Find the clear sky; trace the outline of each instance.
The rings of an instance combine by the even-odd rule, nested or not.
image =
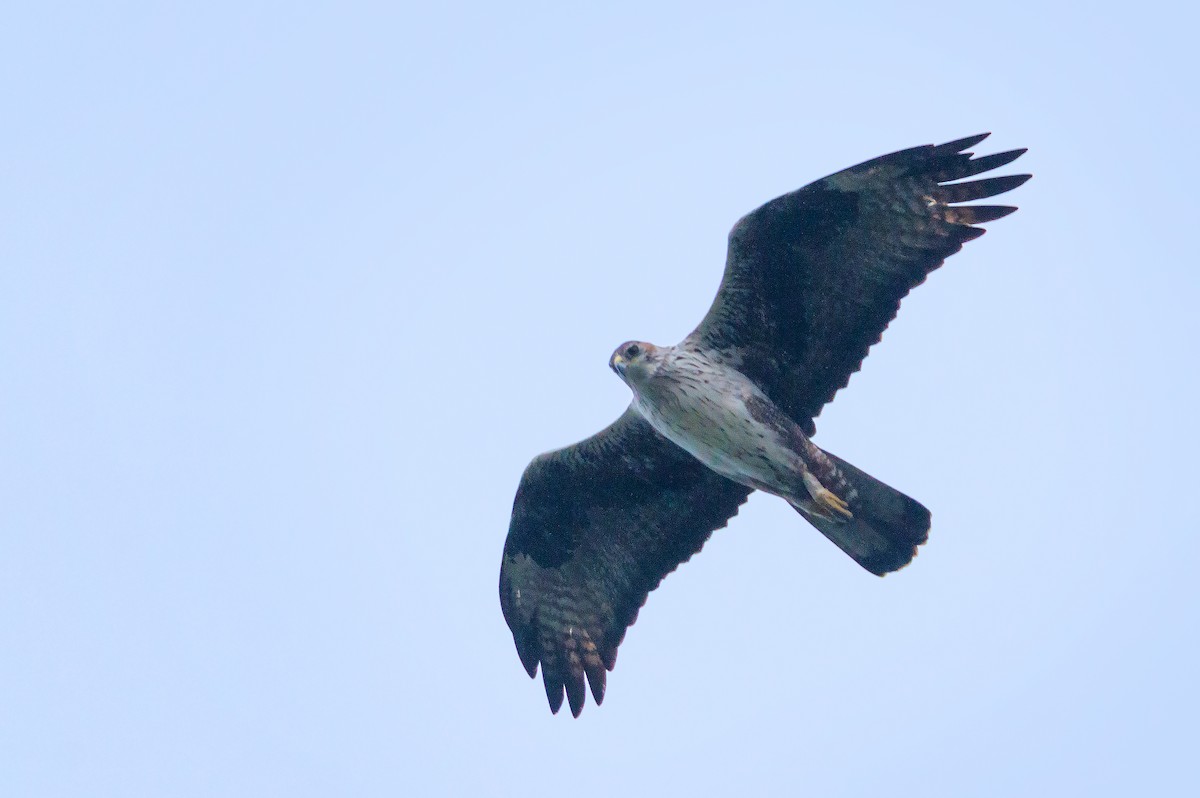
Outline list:
[[[0,34],[0,794],[7,796],[174,796],[796,794],[819,796],[1182,795],[1193,779],[1197,742],[1197,355],[1197,20],[1179,4],[1137,3],[1119,14],[1039,1],[983,4],[611,3],[583,12],[562,4],[230,3],[46,3],[10,7]],[[589,435],[624,410],[629,392],[605,367],[611,348],[630,337],[674,344],[698,322],[719,283],[729,225],[762,202],[838,169],[905,146],[944,141],[992,129],[978,153],[1030,147],[1013,168],[1036,177],[1005,199],[1022,206],[916,290],[859,375],[818,420],[818,443],[917,498],[933,510],[932,538],[912,567],[881,580],[866,574],[775,498],[760,496],[654,594],[627,636],[604,706],[550,716],[540,682],[526,678],[499,610],[496,578],[514,490],[530,457]]]

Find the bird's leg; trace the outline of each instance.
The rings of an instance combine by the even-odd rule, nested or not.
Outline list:
[[[848,520],[854,517],[845,501],[823,486],[811,472],[805,469],[802,476],[805,487],[811,496],[818,512],[834,520]]]

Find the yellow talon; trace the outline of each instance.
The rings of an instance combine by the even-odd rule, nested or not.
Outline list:
[[[817,505],[823,510],[848,520],[853,518],[853,514],[850,510],[848,504],[834,493],[823,487],[821,487],[813,497]]]
[[[847,502],[823,486],[811,472],[804,471],[802,477],[804,484],[812,499],[812,511],[834,521],[842,521],[852,519],[853,515]]]

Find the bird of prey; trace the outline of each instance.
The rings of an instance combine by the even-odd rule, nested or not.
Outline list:
[[[969,150],[989,134],[907,149],[861,163],[770,201],[738,221],[729,233],[726,268],[714,302],[697,328],[675,347],[632,341],[619,345],[608,364],[633,392],[632,404],[613,424],[582,442],[534,457],[519,482],[504,550],[499,585],[502,610],[525,670],[534,678],[539,662],[551,710],[557,713],[565,695],[575,717],[585,703],[585,677],[596,703],[601,704],[619,645],[647,597],[666,575],[697,552],[756,489],[780,497],[865,569],[880,576],[908,565],[929,534],[930,514],[926,507],[812,443],[815,418],[856,370],[896,314],[902,298],[964,244],[986,232],[977,226],[1016,211],[1012,206],[959,204],[1008,192],[1030,179],[1027,174],[965,180],[1016,160],[1024,148],[976,158]]]

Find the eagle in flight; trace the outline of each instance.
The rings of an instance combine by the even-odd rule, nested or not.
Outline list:
[[[897,312],[902,298],[964,244],[986,232],[977,226],[1016,211],[1012,206],[961,204],[1010,191],[1030,178],[1027,174],[964,180],[1015,161],[1024,148],[975,158],[970,151],[987,133],[943,144],[911,148],[866,161],[766,203],[737,222],[729,234],[726,268],[714,302],[699,326],[675,347],[628,341],[614,351],[608,364],[633,392],[630,407],[606,429],[574,445],[540,455],[527,466],[516,494],[500,572],[500,601],[521,661],[532,678],[540,667],[551,710],[557,713],[565,696],[575,717],[585,704],[585,678],[598,705],[619,645],[649,594],[667,574],[700,550],[713,531],[725,525],[755,488],[781,498],[865,569],[880,576],[906,566],[927,539],[931,515],[923,505],[813,444],[814,419],[856,370]]]

